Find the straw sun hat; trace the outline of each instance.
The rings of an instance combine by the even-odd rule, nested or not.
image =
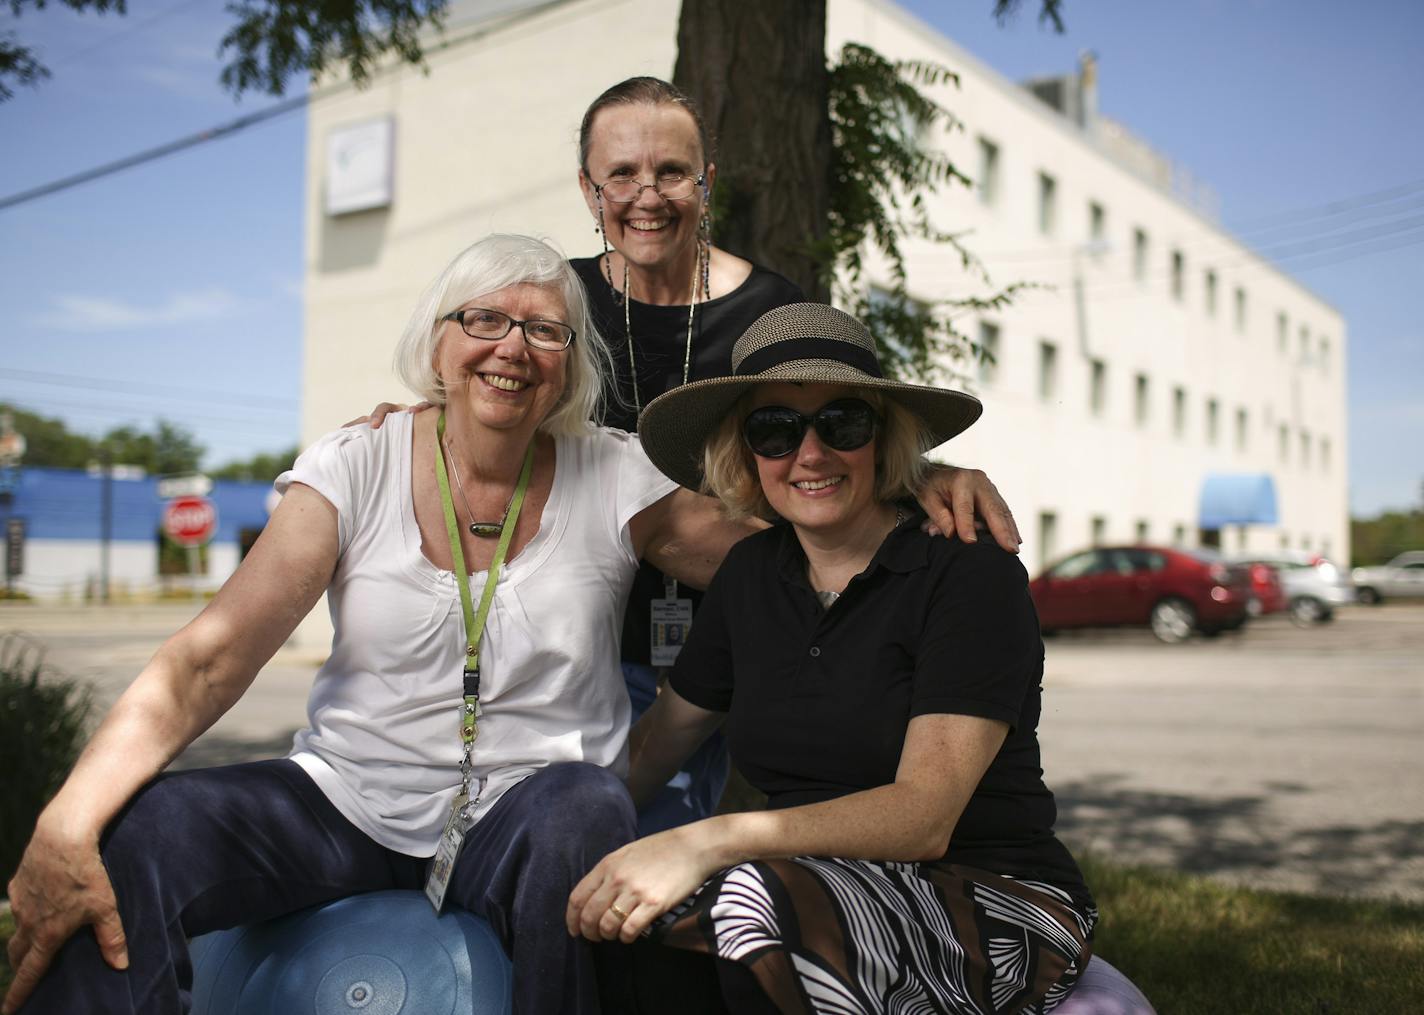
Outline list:
[[[643,447],[654,465],[682,486],[697,490],[702,484],[704,444],[743,393],[759,384],[778,382],[842,384],[879,391],[921,419],[931,437],[931,447],[937,446],[969,427],[980,415],[983,407],[977,398],[959,391],[902,383],[884,378],[876,356],[873,338],[862,322],[825,304],[802,303],[783,306],[765,313],[738,339],[732,352],[732,376],[696,381],[671,390],[651,401],[640,415],[638,430]]]

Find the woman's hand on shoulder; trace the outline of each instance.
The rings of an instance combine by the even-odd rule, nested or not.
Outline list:
[[[595,942],[615,939],[630,944],[659,917],[694,893],[718,867],[707,844],[706,828],[710,821],[700,821],[634,841],[603,858],[572,891],[565,917],[569,933]]]
[[[64,943],[81,927],[92,924],[103,958],[114,969],[128,968],[126,940],[112,886],[100,858],[97,840],[72,840],[54,832],[42,818],[7,889],[16,929],[8,945],[8,958],[15,977],[4,1000],[3,1013],[10,1015],[27,999]]]
[[[986,474],[981,470],[939,465],[933,467],[918,495],[919,502],[928,515],[927,531],[933,534],[958,535],[965,543],[977,542],[976,522],[981,519],[999,546],[1011,553],[1018,553],[1022,540],[1010,509]]]
[[[401,412],[419,413],[434,407],[432,403],[423,401],[412,405],[390,402],[380,402],[373,409],[369,415],[358,417],[344,424],[343,429],[369,423],[373,430],[380,429],[386,417],[392,413]]]

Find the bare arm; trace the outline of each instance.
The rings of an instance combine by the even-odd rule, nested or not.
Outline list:
[[[780,810],[716,816],[636,841],[607,856],[573,889],[567,915],[568,931],[595,940],[636,938],[652,921],[688,896],[714,872],[747,860],[808,855],[910,861],[942,857],[967,802],[1007,736],[1007,723],[964,715],[924,715],[910,720],[896,778],[892,783],[825,802]],[[630,916],[622,921],[609,908],[615,903]]]
[[[45,809],[9,889],[17,929],[8,950],[15,977],[3,1008],[9,1014],[29,995],[60,945],[82,925],[93,924],[106,960],[118,969],[127,966],[126,944],[110,885],[98,857],[99,834],[132,795],[231,707],[318,599],[331,578],[338,557],[336,508],[310,488],[297,483],[288,491],[246,559],[200,616],[167,640],[106,716],[54,800]]]
[[[701,744],[725,720],[725,713],[704,709],[687,701],[668,685],[661,690],[653,704],[643,715],[630,733],[630,770],[628,786],[635,804],[640,807],[653,798]]]
[[[1018,553],[1022,541],[1011,511],[984,471],[937,464],[931,470],[917,497],[936,530],[947,535],[956,534],[965,542],[977,542],[976,516],[984,521],[998,545],[1008,552]]]
[[[766,527],[765,523],[754,519],[730,520],[717,500],[680,488],[634,516],[630,525],[635,549],[641,559],[647,560],[666,574],[695,589],[705,589],[731,546],[747,536]]]

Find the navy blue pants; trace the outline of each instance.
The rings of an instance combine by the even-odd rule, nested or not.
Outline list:
[[[642,837],[714,815],[729,777],[730,767],[729,755],[722,732],[716,730],[696,751],[662,790],[638,812],[638,836]],[[632,721],[636,722],[657,698],[658,672],[653,666],[624,661],[622,669],[631,704]]]
[[[186,939],[208,932],[268,919],[336,898],[387,888],[422,889],[427,862],[378,845],[341,815],[295,762],[277,760],[164,774],[140,791],[105,833],[100,852],[113,884],[128,944],[130,969],[119,973],[104,963],[91,929],[85,927],[66,944],[22,1012],[27,1015],[180,1015],[189,1011],[192,974]],[[468,834],[447,893],[446,905],[460,906],[487,919],[513,959],[515,1013],[596,1013],[599,1009],[592,945],[567,933],[564,918],[570,889],[603,856],[634,838],[635,813],[624,784],[609,771],[582,762],[549,766],[510,789]]]

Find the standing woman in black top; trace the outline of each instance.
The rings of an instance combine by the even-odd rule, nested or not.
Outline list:
[[[640,411],[656,397],[690,381],[727,376],[736,339],[766,311],[804,299],[798,287],[784,277],[711,245],[709,203],[717,172],[706,131],[694,102],[674,86],[657,78],[637,76],[610,87],[587,108],[580,125],[578,180],[596,229],[603,238],[604,254],[569,261],[588,292],[590,316],[612,352],[616,397],[606,399],[599,423],[634,432]],[[702,595],[670,581],[655,568],[645,564],[635,578],[624,617],[622,661],[635,719],[657,695],[658,669],[671,665]],[[922,500],[937,527],[974,542],[976,508],[1001,546],[1016,553],[1020,539],[1010,511],[986,476],[978,470],[943,468],[930,476]],[[713,736],[666,788],[642,809],[638,828],[646,834],[713,814],[725,784],[728,766],[720,736]],[[386,402],[372,411],[373,428],[394,405]]]
[[[735,545],[714,579],[668,687],[634,731],[630,787],[636,800],[653,793],[701,739],[724,722],[733,758],[751,782],[769,795],[769,810],[713,817],[633,842],[602,860],[570,896],[569,930],[593,939],[634,940],[647,929],[662,943],[713,955],[729,1010],[832,1011],[1049,1012],[1067,995],[1090,957],[1095,905],[1069,852],[1054,836],[1055,802],[1042,780],[1038,741],[1043,649],[1023,567],[999,547],[929,538],[919,527],[923,515],[911,497],[925,452],[971,425],[982,407],[968,394],[884,380],[865,326],[831,307],[800,303],[766,313],[735,345],[731,377],[690,383],[656,400],[642,415],[641,436],[653,464],[685,486],[717,493],[731,510],[784,521]]]
[[[656,397],[688,382],[730,374],[733,344],[765,311],[805,299],[798,287],[780,275],[712,245],[708,209],[717,171],[706,130],[694,103],[675,86],[654,77],[636,77],[610,87],[590,105],[582,120],[579,136],[579,184],[604,246],[603,255],[570,260],[588,290],[591,315],[613,354],[617,397],[608,399],[601,423],[635,432],[639,413]],[[676,656],[678,638],[702,596],[677,586],[648,564],[636,577],[624,619],[622,658],[635,716],[650,705],[657,692],[656,668],[670,665]],[[1017,552],[1018,535],[1009,511],[983,472],[954,469],[935,474],[925,501],[937,524],[973,542],[976,506],[1003,547]],[[716,736],[639,817],[644,834],[708,815],[714,811],[727,775],[726,754]]]

